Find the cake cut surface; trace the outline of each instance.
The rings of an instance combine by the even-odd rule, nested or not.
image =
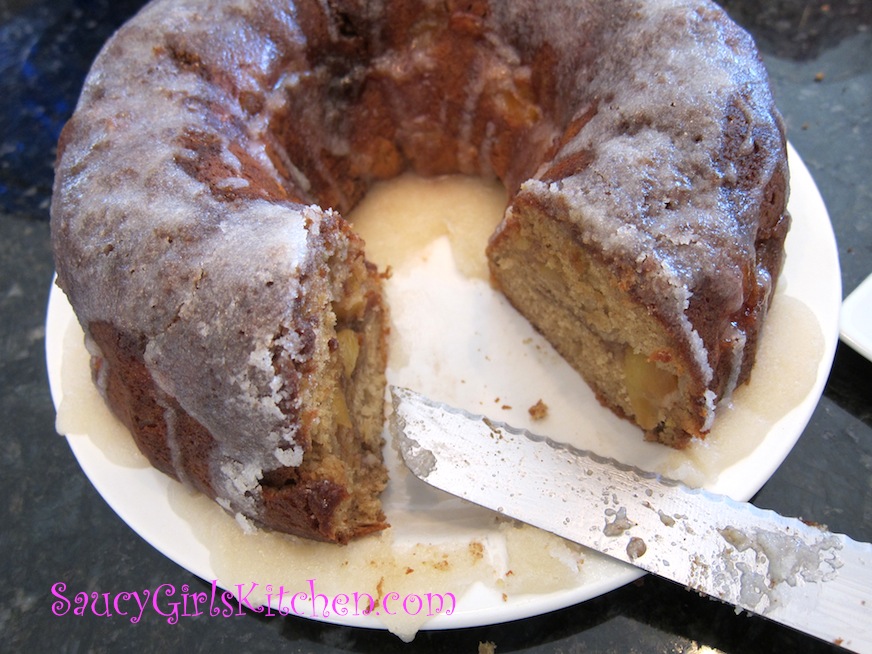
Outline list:
[[[86,333],[96,382],[154,466],[215,499],[241,521],[319,540],[343,542],[387,527],[377,496],[387,482],[381,451],[388,320],[379,274],[365,259],[365,245],[342,218],[375,182],[410,170],[423,175],[459,173],[500,179],[509,195],[506,215],[487,247],[492,278],[509,299],[587,380],[605,405],[637,423],[648,438],[679,447],[709,431],[718,405],[751,374],[758,335],[780,270],[788,221],[786,138],[751,38],[707,0],[533,1],[425,1],[153,0],[112,38],[97,58],[59,145],[51,228],[59,281]]]

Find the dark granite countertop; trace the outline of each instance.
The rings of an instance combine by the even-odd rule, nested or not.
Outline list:
[[[143,3],[136,0],[0,0],[0,89],[3,95],[0,140],[0,413],[2,428],[0,493],[0,650],[75,652],[160,651],[229,651],[272,652],[397,651],[476,652],[480,642],[494,642],[498,652],[708,652],[831,651],[830,647],[759,618],[736,614],[732,609],[651,576],[577,606],[514,623],[446,632],[421,632],[411,646],[384,632],[331,626],[291,617],[189,618],[173,626],[153,614],[139,624],[109,618],[54,617],[50,587],[61,580],[82,591],[157,588],[162,582],[202,589],[206,584],[155,551],[112,512],[82,473],[65,441],[56,435],[44,361],[45,309],[53,268],[49,245],[48,211],[55,141],[75,102],[87,67],[108,34]],[[791,140],[814,176],[830,212],[839,247],[845,296],[872,272],[872,6],[871,0],[775,0],[763,3],[729,0],[723,4],[759,41]],[[816,520],[860,540],[872,541],[872,363],[840,344],[826,390],[795,448],[754,499],[756,505]]]

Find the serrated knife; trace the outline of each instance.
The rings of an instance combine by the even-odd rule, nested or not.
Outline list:
[[[683,484],[464,411],[437,403],[411,390],[392,386],[391,430],[409,470],[424,482],[499,513],[543,529],[723,601],[855,652],[872,652],[872,546],[810,524]]]

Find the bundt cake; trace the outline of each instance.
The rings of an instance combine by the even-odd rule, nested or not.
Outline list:
[[[778,274],[788,225],[785,139],[765,74],[750,38],[708,0],[510,0],[153,0],[109,41],[92,67],[76,110],[59,141],[51,231],[59,281],[85,331],[95,381],[153,466],[212,497],[242,522],[338,543],[386,527],[378,496],[387,482],[381,451],[388,318],[379,274],[365,258],[364,245],[342,218],[374,182],[411,170],[423,175],[457,173],[500,178],[510,198],[505,217],[487,250],[494,282],[590,383],[603,403],[639,424],[649,438],[679,447],[710,429],[717,404],[749,376],[758,336]]]

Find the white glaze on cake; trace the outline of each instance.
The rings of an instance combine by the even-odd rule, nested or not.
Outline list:
[[[53,207],[53,235],[59,279],[88,335],[100,323],[143,344],[146,367],[163,408],[167,446],[177,452],[181,417],[199,422],[215,442],[209,454],[213,491],[231,511],[258,518],[260,479],[266,471],[300,464],[306,445],[299,432],[304,407],[297,390],[312,354],[298,333],[301,322],[333,321],[320,313],[308,280],[330,273],[331,262],[355,256],[361,245],[333,211],[348,211],[374,180],[411,168],[426,174],[456,172],[503,178],[512,200],[533,201],[567,224],[583,246],[597,249],[608,263],[646,279],[629,293],[655,313],[691,355],[706,407],[702,432],[710,428],[715,403],[743,379],[738,367],[713,360],[713,346],[729,338],[731,362],[745,362],[743,325],[728,317],[742,313],[751,278],[767,306],[771,282],[768,262],[755,271],[755,226],[767,187],[786,183],[783,134],[750,39],[708,1],[510,3],[370,3],[364,8],[332,2],[155,0],[119,32],[94,64],[77,110],[62,139]],[[703,291],[728,319],[705,332],[688,310]],[[725,118],[733,109],[746,118],[745,139],[737,146],[725,134]],[[742,161],[753,151],[767,154],[755,159],[752,183],[743,183]]]

